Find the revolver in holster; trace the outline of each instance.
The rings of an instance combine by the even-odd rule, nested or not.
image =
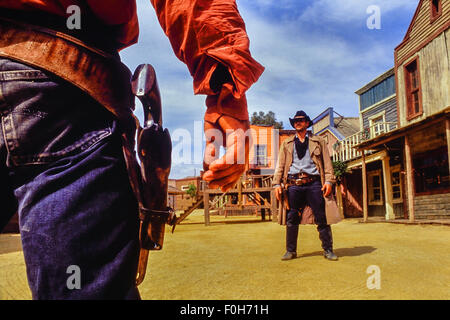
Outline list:
[[[139,217],[140,221],[139,234],[140,250],[139,263],[136,278],[136,285],[142,283],[146,272],[149,250],[162,250],[166,224],[172,225],[174,229],[176,222],[176,216],[173,210],[167,206],[168,180],[171,164],[171,153],[172,147],[169,131],[163,128],[162,123],[161,100],[154,68],[148,64],[137,66],[131,81],[133,94],[141,101],[144,111],[144,127],[139,126],[139,121],[135,118],[137,133],[137,151],[140,162],[139,164],[134,152],[134,131],[130,134],[123,134],[125,156],[131,184],[139,204]]]

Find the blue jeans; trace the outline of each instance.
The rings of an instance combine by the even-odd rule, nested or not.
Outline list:
[[[313,212],[314,218],[322,245],[323,250],[332,250],[332,233],[330,225],[327,224],[325,209],[325,202],[321,188],[322,188],[321,181],[316,181],[309,184],[301,186],[292,185],[288,189],[288,200],[290,209],[287,213],[286,224],[286,250],[289,252],[296,252],[297,248],[298,228],[301,221],[298,211],[303,209],[306,205],[310,206]]]
[[[75,87],[49,74],[14,61],[0,58],[0,168],[2,189],[7,193],[13,194],[18,207],[20,230],[28,280],[33,299],[139,299],[139,294],[135,285],[135,274],[139,256],[137,202],[130,186],[121,148],[121,136],[115,119],[95,101]]]

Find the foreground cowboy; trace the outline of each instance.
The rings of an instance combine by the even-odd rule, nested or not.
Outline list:
[[[279,201],[282,197],[284,187],[287,194],[287,212],[281,215],[280,223],[286,224],[286,252],[281,260],[290,260],[297,257],[297,243],[299,223],[316,223],[325,257],[330,260],[339,260],[333,252],[333,242],[330,224],[338,222],[340,218],[336,208],[334,200],[330,198],[335,180],[331,161],[325,141],[320,137],[307,134],[307,128],[313,124],[304,111],[298,111],[293,119],[290,118],[291,125],[296,129],[296,135],[285,140],[280,148],[279,157],[274,176],[273,183],[276,188],[276,196]],[[312,211],[314,216],[307,216],[310,212],[305,208],[308,206]]]
[[[130,72],[120,63],[118,51],[138,41],[138,25],[135,0],[114,0],[114,7],[107,1],[21,0],[0,1],[0,160],[1,202],[8,205],[0,213],[0,230],[17,208],[19,214],[21,235],[29,285],[34,299],[139,299],[139,293],[135,284],[135,279],[139,250],[138,237],[138,211],[136,199],[131,189],[122,151],[122,135],[131,131],[133,101],[129,84]],[[202,2],[179,0],[170,1],[152,0],[158,18],[178,58],[186,64],[194,80],[194,93],[206,94],[205,129],[214,128],[221,131],[245,129],[249,126],[245,92],[258,78],[264,69],[250,55],[245,28],[234,1],[212,0]],[[212,187],[227,189],[237,180],[244,169],[244,165],[225,164],[216,156],[209,140],[205,154],[205,175]],[[68,5],[79,6],[81,14],[81,29],[67,30]],[[235,144],[231,139],[226,145],[228,153],[247,153],[248,146]]]

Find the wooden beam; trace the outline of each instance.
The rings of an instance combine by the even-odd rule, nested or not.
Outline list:
[[[409,221],[413,223],[415,219],[414,204],[414,193],[413,170],[411,152],[411,148],[409,138],[407,134],[404,139],[405,143],[405,148],[406,176],[407,184],[406,182],[407,190],[407,199],[408,205]]]
[[[385,195],[385,208],[386,212],[385,217],[386,220],[394,220],[395,218],[393,207],[392,185],[391,180],[391,176],[389,160],[390,160],[389,156],[387,156],[382,159],[383,178]]]
[[[205,191],[203,196],[204,206],[204,212],[205,226],[209,226],[210,224],[209,207],[210,209],[209,202],[209,193]]]
[[[387,154],[386,150],[382,150],[373,154],[365,155],[365,161],[367,165],[368,163],[380,160],[381,161],[383,157],[387,156]],[[349,169],[360,166],[362,162],[362,158],[360,159],[353,160],[349,162],[348,163],[347,168]]]
[[[239,209],[241,209],[242,211],[243,206],[242,199],[243,201],[242,196],[242,176],[241,176],[238,181],[238,203]]]
[[[362,174],[363,202],[363,221],[367,223],[368,217],[368,203],[367,184],[367,174],[365,158],[365,152],[366,151],[362,150]]]
[[[341,189],[341,185],[336,185],[336,198],[339,211],[339,212],[342,217],[344,216],[343,199]]]
[[[277,221],[278,217],[278,213],[277,202],[275,193],[275,189],[274,189],[270,191],[271,205],[271,213],[272,221]]]
[[[241,192],[242,194],[258,192],[269,192],[274,188],[270,187],[263,187],[259,188],[242,188]],[[223,194],[223,192],[219,189],[207,189],[207,192],[211,194]],[[234,194],[238,194],[240,192],[239,191],[236,187],[235,189],[231,189],[228,191],[227,192],[228,195]]]
[[[448,158],[449,172],[450,170],[450,119],[447,118],[445,121],[446,131],[447,144]]]

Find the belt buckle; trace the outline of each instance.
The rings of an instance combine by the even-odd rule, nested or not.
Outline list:
[[[299,178],[295,180],[295,184],[298,186],[303,185],[303,180],[300,178]]]

